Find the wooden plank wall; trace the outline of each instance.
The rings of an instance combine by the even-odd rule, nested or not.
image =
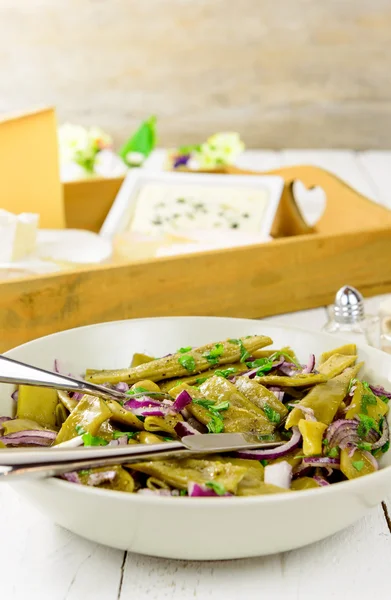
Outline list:
[[[391,80],[389,76],[391,12],[390,0],[235,0],[58,0],[17,0],[0,0],[0,112],[49,103],[57,105],[60,119],[85,124],[99,124],[113,133],[117,142],[122,141],[142,118],[155,112],[159,117],[160,144],[166,146],[201,140],[214,130],[231,129],[239,130],[249,147],[389,148],[391,133]]]

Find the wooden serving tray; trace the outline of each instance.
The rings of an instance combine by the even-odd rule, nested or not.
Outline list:
[[[255,318],[322,306],[331,302],[337,289],[344,284],[354,285],[368,296],[391,292],[391,212],[365,198],[336,177],[320,168],[299,166],[272,170],[262,174],[280,174],[285,180],[284,192],[272,233],[277,239],[266,244],[165,258],[130,264],[98,266],[77,271],[0,283],[0,352],[40,336],[73,327],[100,322],[127,318],[176,315],[211,315]],[[292,187],[295,180],[301,180],[307,187],[321,186],[326,194],[327,202],[325,213],[315,227],[309,227],[305,222],[292,194]],[[252,173],[230,168],[219,172],[234,173]]]

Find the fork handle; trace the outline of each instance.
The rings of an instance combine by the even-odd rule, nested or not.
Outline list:
[[[135,456],[119,456],[106,458],[86,459],[57,463],[28,464],[24,465],[4,466],[0,466],[0,482],[13,483],[22,480],[28,480],[59,476],[70,472],[85,469],[123,464],[132,464],[147,459],[151,460],[167,458],[184,458],[194,455],[194,453],[183,448],[181,449],[169,451],[163,449],[159,452],[155,450],[152,452],[147,450]]]
[[[0,355],[0,383],[8,383],[16,385],[25,385],[36,386],[93,395],[106,399],[110,399],[114,398],[123,399],[125,395],[115,390],[108,390],[102,386],[50,371],[29,365]]]

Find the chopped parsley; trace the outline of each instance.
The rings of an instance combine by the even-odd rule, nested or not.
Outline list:
[[[388,404],[390,399],[390,398],[384,395],[380,395],[379,397],[384,403]]]
[[[219,357],[223,354],[224,350],[224,346],[222,343],[218,343],[209,351],[204,353],[203,356],[211,365],[215,365],[219,363]]]
[[[266,416],[271,423],[279,424],[281,419],[281,417],[279,413],[273,409],[270,405],[266,403],[263,407],[264,413],[265,411]]]
[[[329,444],[329,440],[327,439],[323,439],[322,443],[324,446],[328,446]]]
[[[88,432],[84,432],[86,433],[82,434],[82,438],[84,446],[103,446],[108,445],[108,442],[104,439],[103,438],[98,436],[94,436],[90,433]]]
[[[251,362],[246,362],[246,364],[250,369],[258,368],[258,369],[256,373],[257,376],[262,376],[272,370],[273,366],[273,361],[272,357],[268,357],[270,358],[260,358],[255,360]]]
[[[223,401],[216,403],[213,401],[205,399],[193,399],[193,403],[197,405],[201,406],[209,412],[210,418],[209,422],[207,424],[207,428],[210,433],[219,433],[223,432],[224,428],[224,423],[219,411],[227,410],[231,404],[227,401]]]
[[[201,406],[208,410],[213,411],[217,411],[224,410],[228,409],[230,405],[228,401],[224,401],[217,403],[215,401],[206,399],[193,399],[193,403]]]
[[[136,394],[143,393],[148,393],[148,391],[146,388],[139,386],[137,386],[127,391],[126,394],[131,396]]]
[[[364,461],[354,461],[353,463],[352,461],[352,466],[359,472],[363,469],[364,465]]]
[[[198,386],[205,382],[208,378],[206,377],[199,377],[201,378],[197,378],[195,382],[195,385]]]
[[[166,436],[168,437],[163,437],[163,440],[167,442],[169,442],[173,441],[173,438],[171,437]]]
[[[373,429],[378,432],[379,428],[377,422],[372,418],[363,414],[358,415],[360,422],[357,428],[357,433],[361,439],[364,439],[369,433],[371,429]]]
[[[361,450],[370,452],[372,447],[372,446],[370,443],[366,442],[361,442],[357,444],[357,448]]]
[[[212,407],[212,409],[215,405],[215,402],[210,400],[204,399],[193,399],[193,404],[199,405],[208,410]]]
[[[91,474],[91,470],[89,469],[85,470],[82,470],[78,471],[78,474],[81,476],[87,476]]]
[[[224,429],[224,423],[222,418],[216,413],[211,415],[211,419],[207,424],[207,428],[209,432],[210,433],[222,433]]]
[[[228,341],[232,344],[238,345],[240,348],[240,362],[245,362],[250,356],[250,354],[245,347],[241,339],[229,339]]]
[[[390,441],[387,441],[381,448],[381,452],[384,453],[388,451],[390,446]]]
[[[335,446],[328,451],[327,456],[333,458],[334,458],[338,457],[339,453],[339,448],[336,446]]]
[[[219,411],[223,410],[227,410],[230,406],[230,403],[227,401],[222,401],[220,402],[214,406],[214,410]]]
[[[265,466],[264,467],[268,465],[268,460],[264,459],[261,459],[259,462],[263,465],[261,466]]]
[[[194,357],[188,354],[184,354],[178,358],[178,361],[180,365],[190,372],[190,373],[195,371],[196,367],[195,361]]]
[[[369,394],[363,394],[361,401],[361,409],[363,414],[365,415],[369,414],[367,409],[368,405],[372,405],[376,406],[377,404],[377,400],[375,396],[371,393]]]
[[[226,494],[226,489],[223,484],[217,483],[219,482],[210,481],[205,483],[206,487],[207,487],[213,490],[217,495],[222,496]]]
[[[134,438],[137,433],[138,432],[128,432],[118,431],[114,431],[113,434],[113,439],[115,440],[120,438],[124,436],[127,436],[128,439]]]
[[[180,490],[179,493],[180,496],[185,496],[187,495],[187,491],[185,490]]]
[[[232,367],[222,370],[218,370],[220,369],[214,371],[214,375],[217,376],[224,377],[222,378],[227,378],[231,376],[232,374],[236,373],[236,368]]]
[[[182,354],[185,353],[190,352],[188,351],[192,350],[192,346],[188,346],[186,347],[181,347],[177,352]]]
[[[291,355],[284,351],[279,351],[272,353],[269,357],[259,358],[245,364],[252,369],[259,367],[258,371],[256,373],[257,376],[262,376],[267,373],[273,369],[273,365],[275,361],[282,357],[296,366],[300,366]]]

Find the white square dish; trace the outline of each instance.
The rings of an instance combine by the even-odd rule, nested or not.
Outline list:
[[[251,235],[257,234],[264,239],[268,239],[283,190],[284,182],[282,178],[277,176],[246,176],[206,174],[151,172],[140,170],[134,170],[129,173],[124,182],[101,229],[100,235],[111,238],[116,234],[128,231],[150,235],[167,233],[184,235],[194,230],[228,232],[236,231]]]

